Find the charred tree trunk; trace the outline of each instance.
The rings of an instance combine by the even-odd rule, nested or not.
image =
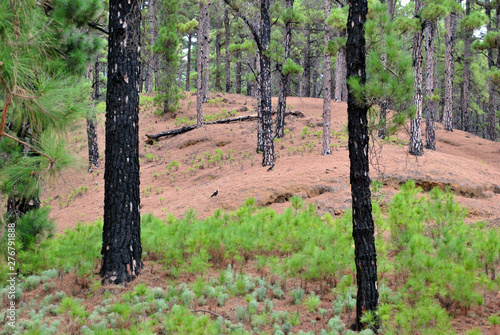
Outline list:
[[[150,57],[149,62],[150,68],[149,75],[146,81],[146,87],[149,87],[149,91],[157,90],[158,80],[159,65],[158,56],[153,50],[154,44],[158,37],[159,32],[157,27],[158,23],[157,16],[157,0],[149,0],[149,16],[148,18],[152,36],[150,42]]]
[[[454,44],[456,21],[456,15],[452,12],[445,18],[445,27],[446,31],[445,38],[445,101],[443,111],[443,125],[446,131],[453,131],[453,87],[454,65]]]
[[[210,18],[209,14],[210,0],[202,0],[201,3],[203,3],[204,11],[202,36],[203,38],[203,75],[202,80],[203,98],[203,102],[207,102],[209,99],[209,74],[210,70],[209,59],[209,45],[210,23]]]
[[[268,166],[273,165],[275,160],[274,153],[274,140],[272,128],[272,116],[271,93],[271,70],[270,68],[271,62],[268,54],[271,35],[270,8],[271,0],[261,0],[261,5],[260,12],[261,16],[260,25],[260,37],[261,47],[259,51],[260,65],[260,82],[261,88],[260,92],[262,127],[263,151],[263,157],[262,166]]]
[[[138,119],[139,106],[138,83],[140,72],[139,56],[140,44],[140,18],[141,14],[140,1],[134,0],[110,0],[109,21],[108,79],[106,105],[106,147],[104,217],[102,253],[102,263],[100,274],[103,282],[118,284],[130,281],[137,276],[143,266],[140,230],[140,199]]]
[[[325,48],[323,67],[323,121],[322,144],[322,155],[331,155],[330,141],[331,123],[331,56],[328,50],[328,44],[330,40],[331,29],[330,28],[326,21],[329,16],[331,11],[332,1],[330,0],[325,0],[324,14],[325,18],[324,27],[324,50]]]
[[[224,13],[224,18],[225,40],[224,44],[225,52],[225,89],[226,93],[229,93],[231,89],[231,79],[230,56],[229,50],[230,40],[230,30],[229,11],[226,5]]]
[[[237,94],[241,94],[242,90],[242,63],[241,65],[242,51],[240,50],[239,49],[236,53],[237,62],[236,63],[236,68],[235,85],[235,89]]]
[[[434,97],[434,64],[435,42],[434,44],[436,29],[436,21],[425,21],[424,26],[426,56],[425,66],[426,78],[425,82],[426,86],[426,98],[424,101],[424,114],[426,118],[426,148],[432,150],[436,150],[435,129],[435,117],[438,108],[438,104]]]
[[[386,133],[387,133],[386,129],[387,113],[387,101],[384,97],[380,102],[380,117],[378,133],[379,138],[384,139],[386,138]],[[386,65],[387,54],[384,54],[383,58],[383,62],[382,64],[385,69]],[[383,26],[381,29],[382,40],[383,39],[384,31]],[[387,11],[389,15],[389,18],[391,18],[390,11],[389,7],[387,7]],[[380,0],[381,3],[385,3],[385,0]]]
[[[306,47],[304,53],[304,62],[303,85],[303,96],[308,97],[312,96],[311,95],[311,50],[310,46],[311,40],[311,31],[310,26],[306,27]]]
[[[257,108],[258,113],[257,130],[257,150],[256,148],[257,153],[262,153],[264,150],[264,144],[262,120],[262,99],[261,101],[262,93],[262,75],[261,68],[262,70],[260,53],[258,51],[255,58],[255,66],[257,74],[256,82],[257,90],[256,88]]]
[[[289,73],[283,73],[283,66],[278,66],[278,71],[281,75],[280,88],[278,100],[278,105],[276,125],[276,138],[283,138],[284,134],[285,121],[286,99],[288,94],[289,84]],[[292,20],[291,13],[289,13],[290,17],[286,20],[285,25],[284,53],[283,64],[285,64],[290,55],[292,32]],[[286,7],[287,11],[293,11],[293,6],[294,0],[286,0]]]
[[[411,121],[410,138],[410,154],[417,156],[423,155],[422,131],[421,128],[422,115],[423,99],[422,89],[423,77],[422,71],[423,61],[423,36],[422,29],[418,29],[420,30],[415,34],[413,44],[413,65],[415,73],[415,95],[414,100],[416,107],[416,112],[414,117]],[[421,0],[415,0],[415,17],[419,17],[422,4]]]
[[[197,119],[196,128],[199,128],[203,126],[203,109],[202,105],[203,101],[203,71],[204,73],[203,64],[203,53],[204,49],[201,43],[202,39],[201,35],[202,33],[200,29],[198,32],[198,46],[197,69],[197,82],[196,80],[197,88],[197,97],[196,101],[197,115]],[[202,9],[202,5],[203,1],[200,1],[200,14]],[[199,26],[202,26],[201,21]],[[201,18],[201,13],[200,16]]]
[[[470,84],[470,71],[471,57],[470,50],[471,46],[472,30],[466,29],[464,33],[464,59],[463,82],[462,98],[461,111],[461,122],[462,130],[469,132],[469,106],[470,94],[469,90]],[[468,16],[470,15],[470,0],[466,0],[466,11],[465,15]]]
[[[191,65],[191,59],[192,39],[192,33],[189,33],[188,36],[187,56],[186,75],[186,82],[185,89],[186,91],[190,91],[190,85]]]
[[[374,225],[372,213],[368,152],[369,141],[367,116],[368,108],[367,103],[356,100],[353,90],[348,86],[348,119],[350,171],[350,179],[352,196],[353,222],[353,235],[355,247],[355,256],[357,285],[356,318],[355,330],[362,330],[361,319],[362,315],[367,311],[375,312],[378,306],[377,273],[377,265],[374,235]],[[347,78],[355,77],[359,78],[361,84],[365,84],[366,80],[365,66],[366,62],[364,28],[368,7],[367,0],[351,0],[347,25],[347,41],[346,46]]]
[[[217,32],[215,41],[216,55],[216,65],[217,69],[216,70],[215,83],[215,87],[217,92],[222,92],[221,71],[221,62],[220,41],[220,34],[218,33]]]
[[[92,111],[87,114],[86,122],[87,126],[88,150],[88,157],[89,167],[88,171],[91,172],[100,165],[99,160],[98,142],[97,138],[96,123],[96,118],[95,111]],[[99,64],[96,60],[95,64],[91,70],[90,76],[92,80],[92,91],[91,100],[94,101],[94,107],[97,103],[99,98],[99,75],[98,68]]]

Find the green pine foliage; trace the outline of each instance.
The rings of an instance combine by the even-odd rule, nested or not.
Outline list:
[[[294,327],[304,322],[308,316],[285,311],[277,307],[284,304],[305,306],[314,318],[323,316],[330,321],[322,325],[327,333],[349,333],[341,319],[352,320],[356,303],[355,273],[352,265],[353,249],[350,213],[334,220],[329,214],[320,217],[297,196],[292,206],[280,214],[270,209],[256,207],[252,198],[235,212],[227,213],[217,210],[210,218],[198,219],[195,211],[187,211],[181,220],[171,216],[163,221],[149,214],[142,217],[142,234],[144,258],[147,262],[162,264],[169,278],[164,287],[149,287],[142,283],[120,295],[105,294],[105,299],[90,310],[84,307],[86,301],[66,297],[62,292],[47,295],[43,300],[20,304],[17,330],[7,329],[14,335],[46,324],[55,333],[63,331],[57,318],[78,324],[84,334],[103,333],[109,324],[123,332],[155,333],[164,332],[199,334],[245,334],[258,333],[270,328],[295,333]],[[472,308],[483,305],[485,291],[497,292],[500,284],[496,272],[500,264],[500,230],[484,223],[466,223],[467,211],[454,200],[453,193],[435,188],[426,195],[412,180],[401,186],[400,192],[382,209],[374,202],[374,216],[377,228],[376,239],[379,266],[380,306],[377,315],[366,314],[363,318],[368,325],[378,317],[381,321],[381,334],[410,333],[416,328],[423,334],[454,334],[452,319],[455,313],[469,313]],[[72,271],[90,283],[89,296],[99,291],[99,278],[93,273],[100,257],[102,222],[80,226],[61,235],[37,242],[35,250],[21,251],[18,255],[21,273],[17,296],[40,287],[49,292],[55,288],[50,285],[53,277]],[[222,307],[235,305],[231,320],[218,319],[192,311],[212,306]],[[306,292],[301,286],[281,285],[288,280],[306,282],[322,282],[327,289],[320,293]],[[255,277],[239,270],[250,261],[269,274]],[[491,325],[498,325],[498,316],[494,314],[489,318]],[[198,278],[189,284],[175,277]],[[6,264],[2,261],[0,268],[2,276],[7,275]],[[325,302],[323,295],[333,293],[333,301]],[[207,269],[216,270],[218,274],[209,276]],[[0,296],[7,294],[7,288],[0,291]],[[49,315],[52,321],[46,322]]]
[[[181,97],[180,92],[180,87],[176,84],[178,72],[179,60],[179,49],[180,43],[178,17],[178,13],[180,2],[176,0],[162,0],[160,7],[159,21],[160,25],[158,37],[155,42],[153,51],[159,56],[163,65],[159,76],[155,79],[157,83],[158,93],[155,98],[156,105],[162,108],[163,113],[176,111],[179,107],[179,101]]]

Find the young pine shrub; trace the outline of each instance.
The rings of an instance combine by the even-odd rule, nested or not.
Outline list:
[[[303,289],[301,287],[297,287],[297,288],[291,291],[290,293],[292,300],[295,305],[299,305],[304,297],[305,293]]]
[[[310,312],[317,310],[320,304],[320,297],[316,295],[314,291],[312,291],[310,296],[306,299],[305,304],[306,307],[309,311]]]

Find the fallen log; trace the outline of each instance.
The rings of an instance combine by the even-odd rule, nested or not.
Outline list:
[[[146,142],[148,144],[153,144],[155,140],[156,140],[162,137],[174,136],[191,131],[192,130],[196,129],[196,125],[187,126],[151,135],[146,134],[147,139]],[[217,120],[209,122],[204,123],[204,125],[221,124],[244,121],[253,120],[258,118],[258,114],[249,115],[229,118]],[[291,115],[299,117],[304,117],[303,113],[299,111],[286,111],[285,116]]]

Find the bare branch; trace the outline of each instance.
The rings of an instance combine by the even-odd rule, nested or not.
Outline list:
[[[193,312],[202,312],[212,314],[214,316],[219,317],[224,319],[228,319],[224,317],[223,316],[211,311],[202,309],[196,309],[198,310],[193,310]]]
[[[232,0],[224,0],[224,1],[229,7],[233,13],[234,15],[239,17],[246,23],[250,30],[253,36],[259,50],[261,53],[263,50],[259,32],[255,24],[252,23],[247,16],[246,16],[241,13],[239,8],[235,4],[230,1]]]
[[[99,25],[95,23],[90,22],[89,21],[88,26],[97,30],[107,35],[109,35],[109,32],[107,31]]]
[[[39,154],[45,157],[49,160],[49,168],[52,168],[54,163],[53,159],[51,157],[35,148],[29,144],[17,138],[6,133],[2,130],[2,132],[0,132],[0,137],[4,136],[13,140],[25,146]]]

